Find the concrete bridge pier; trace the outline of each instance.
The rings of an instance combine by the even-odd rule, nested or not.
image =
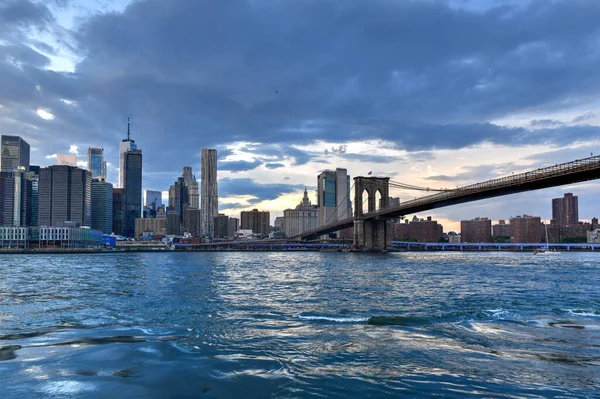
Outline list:
[[[358,250],[373,251],[382,251],[391,247],[392,237],[392,229],[391,220],[377,219],[354,219],[354,248]]]

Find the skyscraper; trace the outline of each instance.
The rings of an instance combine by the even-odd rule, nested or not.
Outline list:
[[[201,154],[201,235],[212,237],[214,233],[214,217],[218,215],[218,195],[217,172],[217,150],[203,148]]]
[[[125,188],[125,162],[126,154],[129,150],[133,150],[137,149],[137,144],[136,146],[135,141],[130,139],[130,119],[128,116],[127,133],[127,138],[123,140],[120,144],[119,151],[119,188]]]
[[[347,169],[338,168],[334,171],[328,170],[321,173],[318,177],[317,185],[318,193],[317,203],[318,207],[318,227],[352,216],[351,202],[350,197],[350,178],[347,173]]]
[[[30,147],[28,143],[19,136],[0,135],[0,172],[11,172],[15,170],[20,166],[25,167],[25,172],[29,172],[30,154]]]
[[[148,207],[152,207],[155,211],[162,206],[162,192],[160,191],[149,190],[145,190],[145,196],[144,205]]]
[[[91,225],[92,229],[100,230],[105,234],[111,234],[113,227],[113,185],[102,179],[93,179],[91,185],[91,196],[92,218]]]
[[[169,200],[169,207],[172,207],[175,211],[179,213],[180,217],[180,221],[183,225],[185,222],[185,210],[186,206],[189,206],[189,198],[188,189],[185,183],[184,177],[179,177],[175,184],[170,187],[169,192],[170,193]]]
[[[199,205],[198,184],[195,175],[193,175],[191,166],[184,166],[182,176],[184,180],[186,186],[188,190],[189,199],[189,203],[190,207],[194,208],[199,209]]]
[[[130,237],[135,237],[135,219],[142,217],[142,151],[138,149],[132,149],[125,152],[124,174],[125,216],[125,236]]]
[[[99,147],[88,147],[88,169],[92,175],[92,179],[106,179],[106,164],[104,158],[103,148]]]
[[[77,155],[73,154],[57,154],[56,161],[56,165],[61,165],[72,166],[76,167],[78,159]]]
[[[552,223],[562,226],[574,225],[579,222],[578,205],[578,196],[575,196],[571,193],[565,193],[563,198],[556,198],[552,199]]]
[[[31,198],[32,182],[25,177],[24,173],[24,167],[18,167],[18,169],[12,172],[0,172],[0,226],[25,227],[31,225]]]
[[[260,234],[264,236],[268,236],[270,232],[270,212],[266,211],[259,211],[258,209],[254,209],[251,211],[242,211],[241,214],[240,229],[245,230],[251,230],[255,234]]]
[[[64,226],[66,222],[72,222],[91,227],[91,172],[75,167],[64,165],[55,165],[40,169],[39,184],[39,205],[38,218],[40,226]]]
[[[112,233],[119,235],[125,235],[125,190],[122,188],[113,189],[113,203],[112,207],[113,211],[113,222]]]

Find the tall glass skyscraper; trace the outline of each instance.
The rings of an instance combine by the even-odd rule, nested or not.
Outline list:
[[[201,154],[201,235],[205,236],[212,237],[214,233],[214,219],[218,214],[218,195],[217,172],[217,149],[211,149],[203,148]]]
[[[17,170],[19,166],[25,167],[25,172],[29,172],[30,162],[30,147],[28,143],[19,136],[0,135],[0,172],[12,172]]]
[[[88,169],[92,175],[92,179],[102,179],[106,180],[106,164],[104,160],[103,148],[99,147],[88,147]]]
[[[335,171],[327,170],[318,175],[318,227],[352,216],[350,193],[350,178],[347,173],[347,169],[337,168]]]
[[[130,120],[128,116],[127,134],[127,138],[120,143],[119,150],[120,157],[119,162],[119,188],[125,188],[125,163],[126,153],[130,150],[136,150],[137,146],[134,140],[130,139]]]
[[[135,237],[135,218],[142,218],[142,151],[138,149],[134,150],[130,150],[125,153],[124,175],[125,215],[125,235],[128,237]]]

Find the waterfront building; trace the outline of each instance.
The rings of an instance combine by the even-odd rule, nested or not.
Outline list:
[[[227,236],[230,237],[234,237],[236,233],[239,229],[239,226],[240,220],[237,218],[230,217],[228,221],[228,225]]]
[[[122,140],[120,143],[119,148],[119,188],[125,188],[125,171],[126,167],[125,165],[127,152],[131,150],[136,150],[137,148],[135,141],[130,138],[130,119],[128,116],[127,129],[127,138]]]
[[[135,238],[145,235],[167,235],[167,221],[166,217],[157,217],[155,218],[139,218],[135,219]],[[163,211],[162,215],[166,216]]]
[[[552,199],[552,220],[551,224],[557,224],[560,226],[576,225],[579,221],[578,204],[578,197],[573,195],[572,193],[565,193],[562,198],[556,198]]]
[[[541,222],[541,218],[527,215],[522,215],[510,219],[512,241],[516,243],[542,243],[542,236],[545,241],[545,233],[543,224]],[[549,229],[549,241],[551,242],[559,242],[554,240],[553,240]]]
[[[500,237],[506,238],[507,237],[511,237],[512,232],[510,224],[507,224],[505,220],[500,220],[499,219],[498,224],[494,224],[492,227],[492,235],[494,239],[495,240]]]
[[[107,182],[103,179],[93,179],[91,185],[91,212],[92,220],[91,225],[92,229],[99,230],[106,234],[111,234],[113,230],[113,185]]]
[[[104,152],[103,148],[99,147],[94,147],[92,146],[88,148],[88,169],[92,175],[92,179],[106,180],[106,163],[104,160]]]
[[[24,173],[25,168],[20,166],[12,172],[0,172],[0,226],[4,226],[25,227],[31,225],[32,201],[32,182],[26,178]]]
[[[596,230],[587,231],[586,238],[587,236],[587,243],[589,243],[600,244],[600,229],[594,229]]]
[[[39,198],[39,166],[34,166],[30,166],[30,171],[25,174],[25,178],[30,182],[31,186],[31,204],[30,221],[29,226],[38,226],[38,214],[39,206],[38,202]]]
[[[211,149],[203,148],[201,154],[201,221],[202,225],[201,230],[201,235],[210,237],[214,232],[214,217],[218,215],[218,194],[217,171],[217,149]]]
[[[270,232],[270,212],[266,211],[259,211],[258,209],[254,209],[251,211],[242,211],[241,214],[240,230],[251,230],[253,234],[259,234],[263,236],[268,236]]]
[[[30,145],[19,136],[1,135],[0,138],[0,172],[11,172],[18,169],[19,166],[24,167],[27,173],[30,169]]]
[[[92,229],[85,227],[29,227],[28,248],[97,248],[102,246],[102,238],[103,234],[101,231]]]
[[[166,227],[168,235],[181,235],[181,226],[180,217],[179,213],[174,210],[167,209]]]
[[[144,205],[153,208],[155,211],[159,209],[158,208],[162,207],[162,192],[160,191],[149,190],[145,190],[144,195]]]
[[[57,154],[56,161],[56,165],[69,166],[77,167],[77,159],[78,161],[77,155],[71,154]]]
[[[347,218],[352,216],[352,211],[350,195],[350,176],[348,176],[346,169],[338,168],[335,171],[327,170],[318,175],[317,184],[318,227],[335,222],[335,221]]]
[[[223,214],[220,214],[214,218],[214,232],[213,237],[216,238],[225,238],[229,237],[228,234],[228,227],[229,217]]]
[[[39,205],[38,220],[40,226],[63,226],[69,222],[85,226],[91,226],[91,172],[76,167],[63,165],[55,165],[40,169],[38,201]]]
[[[113,229],[112,227],[113,234],[118,235],[125,236],[125,190],[122,188],[114,188],[113,191]]]
[[[469,243],[487,243],[492,242],[492,235],[491,220],[485,217],[481,218],[477,217],[477,218],[471,220],[467,220],[461,221],[461,236],[462,242]]]
[[[132,237],[135,235],[135,219],[142,216],[142,151],[138,148],[125,152],[124,176],[125,202],[125,236]]]
[[[239,223],[239,219],[229,217],[223,214],[219,214],[219,215],[215,217],[214,224],[214,238],[231,239],[236,235],[234,234],[238,231]]]
[[[191,206],[185,206],[185,219],[184,217],[185,222],[184,227],[185,225],[185,231],[189,233],[193,236],[196,237],[200,236],[201,218],[201,213],[199,209],[190,207]]]
[[[392,223],[395,240],[404,241],[429,242],[439,242],[443,237],[443,226],[429,216],[425,219],[420,219],[415,215],[410,222],[407,218],[404,223]]]
[[[457,232],[449,232],[448,235],[448,243],[461,243],[461,235],[456,233]]]
[[[307,191],[305,187],[303,200],[293,209],[288,209],[284,210],[284,223],[285,228],[284,231],[286,236],[290,238],[298,236],[304,232],[310,230],[317,228],[318,218],[318,207],[312,204],[308,196]]]

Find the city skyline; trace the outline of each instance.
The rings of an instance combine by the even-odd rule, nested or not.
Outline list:
[[[5,2],[0,8],[5,28],[0,35],[7,57],[0,61],[3,89],[0,95],[0,133],[23,137],[31,146],[31,163],[48,167],[59,153],[79,154],[78,165],[85,165],[84,153],[89,146],[104,147],[108,181],[118,186],[119,149],[116,143],[124,139],[126,114],[132,114],[132,133],[145,151],[144,189],[166,191],[184,164],[200,171],[200,148],[216,148],[219,154],[220,212],[232,216],[254,208],[269,210],[272,220],[296,204],[305,187],[316,188],[316,176],[326,169],[345,168],[351,177],[372,173],[415,185],[437,187],[461,185],[588,156],[599,151],[598,54],[591,52],[596,39],[595,26],[600,6],[592,2],[486,1],[347,2],[345,8],[326,1],[318,5],[303,1],[296,10],[284,2],[260,6],[242,0],[233,9],[224,5],[172,1],[166,9],[159,0],[136,1],[111,0],[101,6],[87,0],[77,5],[67,2],[43,3],[25,0]],[[594,197],[600,186],[596,181],[439,210],[431,215],[448,227],[476,214],[498,219],[522,213],[539,214],[545,220],[552,218],[545,201],[571,191],[578,193],[583,221],[597,213]],[[236,21],[236,29],[216,33],[203,20],[210,17]],[[163,53],[169,47],[182,55],[177,62]],[[411,192],[391,192],[403,201],[416,196]],[[507,35],[510,26],[527,26],[526,30]],[[304,41],[307,31],[324,40]],[[378,45],[365,45],[363,37],[371,37]],[[366,64],[356,61],[356,53],[371,61]],[[358,14],[366,17],[356,22],[351,16]],[[261,49],[249,54],[247,48]],[[286,55],[274,59],[269,54]]]

